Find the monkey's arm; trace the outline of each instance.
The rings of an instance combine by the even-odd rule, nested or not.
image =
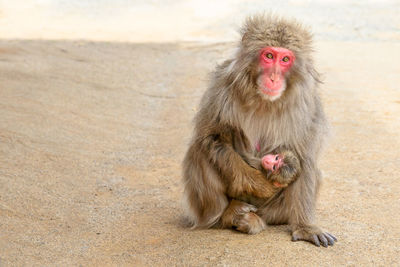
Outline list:
[[[263,172],[250,166],[233,147],[232,142],[235,134],[239,133],[235,130],[228,126],[224,125],[223,127],[218,127],[218,130],[214,130],[213,133],[204,138],[201,143],[201,148],[204,153],[208,153],[210,160],[217,168],[225,180],[227,188],[227,195],[233,198],[244,195],[249,195],[261,198],[268,198],[274,195],[280,189],[273,185],[272,181],[267,179]]]
[[[297,180],[290,186],[289,186],[284,194],[292,199],[296,199],[299,201],[288,201],[288,206],[292,211],[289,217],[289,221],[292,231],[292,241],[303,240],[314,243],[317,247],[321,245],[325,247],[332,245],[337,241],[336,237],[314,224],[315,208],[316,197],[321,177],[321,173],[315,162],[316,154],[315,156],[317,144],[310,142],[309,147],[309,153],[301,158],[302,171]]]
[[[287,188],[286,195],[298,200],[289,202],[289,208],[293,211],[289,217],[289,225],[291,226],[292,234],[292,241],[304,240],[313,243],[317,246],[321,245],[325,247],[332,245],[337,241],[336,237],[314,224],[315,200],[319,182],[321,175],[320,171],[316,167],[312,159],[305,158],[307,159],[302,159],[303,169],[298,179],[292,184],[294,185]]]

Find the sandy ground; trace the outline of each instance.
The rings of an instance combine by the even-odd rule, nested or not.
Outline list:
[[[400,135],[400,75],[400,44],[394,43],[320,42],[316,44],[316,62],[325,82],[321,88],[322,98],[333,129],[333,135],[320,164],[325,176],[317,211],[318,223],[336,235],[340,241],[332,248],[318,248],[306,242],[291,242],[287,226],[274,226],[253,237],[228,230],[207,230],[191,231],[183,227],[180,200],[182,192],[180,166],[191,132],[191,120],[207,84],[207,73],[229,53],[232,43],[204,44],[195,43],[159,44],[136,44],[64,41],[3,41],[0,47],[0,266],[31,265],[43,266],[78,265],[184,266],[305,265],[355,265],[397,265],[400,252]]]

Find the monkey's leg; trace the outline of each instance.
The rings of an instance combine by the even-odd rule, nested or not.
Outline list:
[[[316,195],[319,185],[320,174],[319,170],[312,168],[310,164],[302,164],[305,166],[298,179],[287,187],[282,193],[276,196],[263,207],[259,208],[258,214],[265,220],[267,224],[274,224],[289,223],[292,231],[292,240],[295,241],[302,240],[311,242],[317,246],[321,245],[325,247],[333,245],[337,239],[331,234],[323,230],[314,224],[315,207]]]
[[[239,231],[250,234],[256,234],[265,229],[266,225],[264,221],[256,214],[256,207],[247,203],[241,201],[235,200],[231,200],[229,205],[223,214],[221,218],[221,222],[222,228],[234,228]]]
[[[321,172],[312,164],[304,164],[305,166],[301,176],[287,193],[292,197],[299,201],[289,201],[288,206],[291,206],[294,212],[290,214],[289,221],[292,231],[292,241],[304,240],[313,243],[317,246],[321,245],[325,247],[334,245],[334,242],[337,241],[336,237],[320,228],[314,224],[315,211],[316,195],[320,186]]]
[[[199,153],[199,148],[195,145],[190,148],[185,157],[183,167],[183,178],[185,187],[184,192],[185,210],[193,228],[207,228],[211,227],[217,223],[227,207],[229,202],[225,192],[225,183],[218,172],[208,159]]]

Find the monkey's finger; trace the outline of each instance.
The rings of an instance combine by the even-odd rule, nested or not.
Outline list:
[[[301,240],[309,241],[310,242],[319,247],[320,247],[321,243],[316,234],[314,234],[302,233],[297,231],[292,234],[292,241],[295,242]]]
[[[302,237],[296,232],[295,231],[292,235],[292,240],[293,242],[297,241],[302,240]]]
[[[322,233],[318,235],[318,237],[322,246],[327,247],[328,247],[328,241],[324,234]]]
[[[325,235],[327,235],[331,237],[336,243],[337,239],[334,235],[333,235],[329,233],[325,233]]]
[[[328,234],[330,233],[325,233],[325,237],[326,237],[330,246],[333,246],[335,242],[335,240]]]
[[[248,212],[256,212],[258,210],[255,206],[251,206],[248,208]]]
[[[258,210],[255,206],[248,204],[244,205],[243,204],[241,211],[242,213],[255,212]]]
[[[315,244],[317,247],[320,247],[320,242],[316,234],[312,234],[312,238],[311,242]]]

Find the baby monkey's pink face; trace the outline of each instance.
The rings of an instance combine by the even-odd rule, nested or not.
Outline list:
[[[259,64],[261,68],[261,74],[258,79],[258,84],[262,93],[270,100],[272,101],[280,97],[283,92],[286,88],[286,84],[285,75],[290,69],[295,61],[295,57],[293,52],[285,48],[279,47],[266,47],[261,50],[259,58]]]
[[[269,155],[265,155],[262,159],[262,164],[263,168],[269,170],[273,172],[277,171],[283,164],[283,159],[282,155],[278,154],[267,154]]]

